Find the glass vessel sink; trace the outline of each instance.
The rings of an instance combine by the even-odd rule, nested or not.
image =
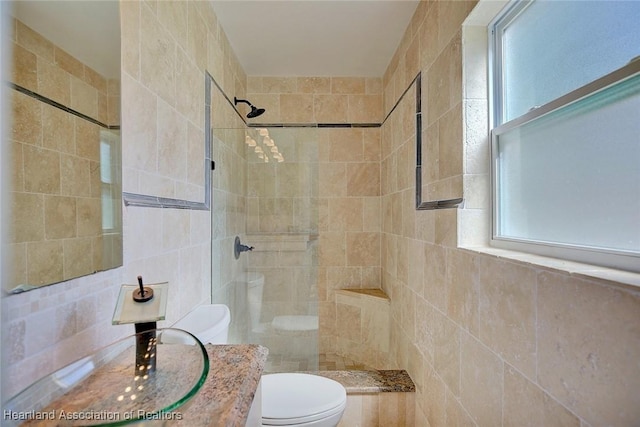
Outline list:
[[[123,425],[142,421],[147,425],[163,425],[182,418],[181,411],[185,409],[185,403],[196,394],[204,383],[209,369],[209,361],[207,353],[201,342],[191,334],[183,330],[167,328],[149,331],[124,338],[45,377],[30,386],[5,403],[3,425],[50,426],[103,425]]]

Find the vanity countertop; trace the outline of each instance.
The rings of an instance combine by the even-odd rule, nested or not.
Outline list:
[[[174,424],[181,426],[239,427],[244,426],[265,365],[269,349],[258,345],[205,345],[209,358],[210,370],[203,386],[191,401],[187,402],[184,408],[178,408],[176,414],[180,414],[181,420]]]
[[[169,373],[155,378],[163,387],[148,388],[142,397],[131,394],[130,399],[117,398],[117,412],[108,409],[113,407],[113,397],[122,392],[123,378],[137,380],[130,371],[132,363],[121,363],[121,359],[135,361],[133,347],[127,349],[110,362],[98,369],[85,381],[41,410],[14,410],[18,416],[9,425],[47,426],[70,426],[86,424],[81,420],[102,420],[107,422],[127,420],[126,413],[137,415],[148,401],[154,402],[156,393],[169,394],[176,390],[183,390],[185,381],[189,387],[193,379],[193,371],[199,369],[187,355],[194,346],[182,346],[188,351],[168,345],[162,352],[162,372]],[[146,425],[164,425],[194,427],[245,427],[253,400],[258,388],[269,350],[259,345],[242,345],[204,345],[209,359],[209,371],[201,387],[191,399],[171,412],[159,414],[149,412]],[[22,397],[25,403],[31,405],[40,398],[49,399],[50,387],[40,387]],[[74,418],[73,414],[84,415],[92,418]],[[144,390],[144,384],[140,384],[138,390]],[[106,405],[104,410],[99,410],[101,404]],[[125,393],[133,388],[128,386]],[[94,389],[95,384],[99,384],[99,388]],[[17,400],[16,408],[21,407]],[[66,379],[62,376],[59,381]]]

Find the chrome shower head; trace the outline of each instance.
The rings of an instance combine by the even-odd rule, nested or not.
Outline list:
[[[251,111],[245,116],[248,118],[254,118],[259,116],[265,112],[265,109],[261,108],[257,108],[247,100],[239,99],[235,97],[234,98],[234,105],[236,105],[239,103],[244,103],[248,104],[251,108]]]

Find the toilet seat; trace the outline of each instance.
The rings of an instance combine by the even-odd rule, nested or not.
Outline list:
[[[292,373],[278,373],[262,375],[262,425],[273,426],[302,425],[336,416],[339,420],[346,406],[346,389],[339,383],[330,379],[310,374]]]

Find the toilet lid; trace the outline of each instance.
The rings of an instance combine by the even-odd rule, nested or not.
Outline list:
[[[327,378],[309,374],[293,373],[278,373],[274,374],[267,374],[262,376],[262,413],[263,423],[269,425],[283,425],[308,422],[327,417],[343,410],[346,403],[346,390],[340,383]]]
[[[273,318],[272,323],[273,328],[285,331],[311,331],[318,330],[318,316],[304,315],[285,315],[281,316],[277,316]]]

